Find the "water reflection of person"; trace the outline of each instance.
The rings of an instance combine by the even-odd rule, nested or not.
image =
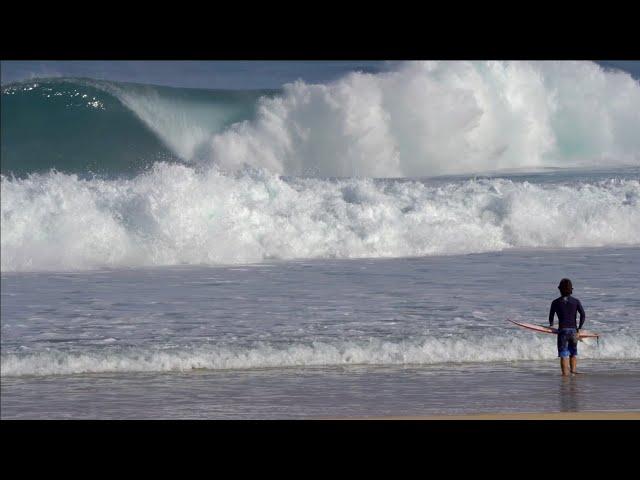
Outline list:
[[[562,377],[560,381],[559,398],[560,396],[560,411],[565,412],[575,412],[580,411],[580,407],[579,396],[580,398],[579,382],[577,377],[572,378],[570,377]]]

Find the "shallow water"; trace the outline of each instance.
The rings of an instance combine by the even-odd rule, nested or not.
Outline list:
[[[511,411],[569,411],[639,409],[640,346],[638,248],[605,248],[601,249],[521,250],[459,256],[383,259],[297,261],[214,267],[176,267],[78,272],[2,273],[2,418],[303,418]],[[603,334],[599,342],[580,343],[580,368],[587,374],[566,381],[560,378],[554,337],[522,330],[506,322],[506,317],[544,324],[559,277],[573,278],[576,297],[581,299],[587,312],[586,328]]]
[[[156,419],[309,419],[476,413],[605,411],[612,410],[640,410],[640,362],[627,363],[583,361],[580,365],[585,374],[576,377],[562,378],[555,362],[527,362],[515,364],[414,366],[406,367],[315,367],[280,369],[229,371],[197,371],[182,373],[164,373],[106,374],[2,379],[2,418]]]

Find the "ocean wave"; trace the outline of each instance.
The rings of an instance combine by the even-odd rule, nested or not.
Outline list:
[[[287,175],[386,177],[412,177],[485,171],[491,169],[550,166],[560,167],[593,165],[640,164],[640,138],[636,133],[640,124],[640,84],[626,73],[606,71],[592,62],[456,62],[404,62],[394,71],[375,74],[353,73],[331,84],[312,85],[300,81],[284,86],[282,95],[262,99],[255,119],[240,122],[213,137],[211,153],[216,163],[229,170],[247,164]]]
[[[44,172],[54,169],[67,173],[94,174],[109,176],[130,175],[143,171],[157,161],[192,162],[203,156],[208,157],[206,141],[235,122],[253,117],[259,96],[274,94],[270,91],[237,91],[184,89],[73,78],[58,78],[16,83],[2,87],[2,173],[20,176],[35,172]]]
[[[57,172],[34,175],[24,179],[1,177],[2,207],[1,268],[3,272],[164,265],[246,263],[271,259],[397,257],[475,253],[515,248],[551,248],[638,245],[640,234],[640,180],[613,178],[601,181],[539,184],[500,178],[473,179],[434,183],[400,180],[284,178],[261,169],[229,174],[214,168],[203,172],[185,165],[156,163],[150,170],[131,179],[89,180]]]
[[[32,353],[2,353],[1,373],[3,377],[54,375],[118,372],[183,372],[197,369],[226,370],[319,366],[372,365],[426,365],[446,363],[525,361],[554,359],[557,355],[555,343],[547,338],[532,336],[515,339],[511,337],[464,337],[430,338],[400,342],[387,341],[375,338],[361,341],[319,342],[298,343],[287,346],[280,346],[263,343],[249,347],[219,346],[174,347],[170,348],[148,347],[106,348],[94,351],[70,352],[51,350]],[[640,338],[628,335],[606,335],[599,342],[589,341],[580,344],[580,359],[640,360]]]
[[[24,174],[54,168],[69,173],[92,171],[137,173],[158,160],[170,160],[233,171],[250,166],[289,176],[348,177],[417,177],[513,168],[640,165],[640,83],[624,72],[606,70],[591,62],[456,61],[452,62],[402,62],[395,70],[376,74],[355,72],[329,84],[308,84],[300,81],[285,85],[280,91],[212,91],[138,85],[82,79],[48,80],[2,87],[2,122],[3,174],[11,171]]]

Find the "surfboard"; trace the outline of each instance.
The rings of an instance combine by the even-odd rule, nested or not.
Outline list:
[[[559,329],[546,326],[533,324],[525,322],[518,322],[510,319],[506,319],[509,321],[521,327],[538,332],[542,333],[557,334]],[[580,341],[584,338],[598,338],[599,334],[592,332],[584,330],[580,330],[578,337]]]

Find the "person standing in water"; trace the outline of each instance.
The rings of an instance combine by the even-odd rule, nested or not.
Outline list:
[[[552,301],[549,316],[549,325],[553,327],[554,319],[554,315],[558,316],[559,325],[557,337],[558,356],[560,357],[562,375],[577,374],[577,345],[579,332],[585,321],[585,313],[580,301],[570,295],[573,291],[571,279],[563,278],[560,282],[558,287],[562,296]],[[581,313],[579,325],[576,324],[577,312]]]

